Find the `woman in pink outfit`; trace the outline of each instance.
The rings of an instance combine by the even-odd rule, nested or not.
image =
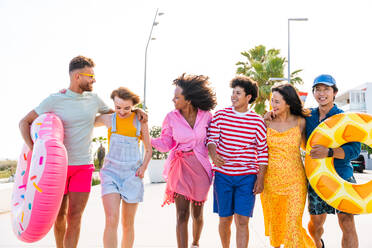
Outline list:
[[[170,204],[175,202],[177,215],[177,228],[176,226],[178,248],[188,248],[188,233],[187,229],[190,212],[190,205],[193,221],[193,238],[192,247],[199,247],[199,241],[203,224],[203,203],[205,202],[212,180],[211,166],[208,156],[208,150],[206,146],[207,130],[212,117],[210,112],[216,105],[216,97],[209,85],[208,77],[204,76],[186,75],[184,74],[172,82],[176,87],[173,100],[176,109],[167,114],[163,123],[161,137],[151,140],[152,146],[162,152],[171,151],[165,165],[163,175],[167,181],[164,204]]]

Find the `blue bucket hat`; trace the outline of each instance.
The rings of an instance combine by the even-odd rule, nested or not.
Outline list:
[[[337,85],[336,84],[336,82],[334,78],[330,75],[326,74],[321,74],[323,75],[320,75],[314,79],[313,86],[311,87],[314,87],[319,84],[323,84],[329,86]]]

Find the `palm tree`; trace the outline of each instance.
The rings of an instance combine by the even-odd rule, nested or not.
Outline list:
[[[254,105],[255,111],[259,114],[265,114],[266,101],[270,98],[271,87],[278,81],[272,81],[268,78],[284,78],[284,69],[287,62],[285,57],[280,57],[280,49],[271,49],[267,51],[265,46],[259,45],[248,51],[245,51],[241,53],[248,60],[244,62],[240,61],[235,64],[238,66],[237,70],[237,74],[242,74],[252,78],[258,83],[259,89],[259,95],[256,100]],[[303,80],[296,75],[303,70],[297,70],[291,73],[291,84],[295,86],[297,84],[303,84]]]

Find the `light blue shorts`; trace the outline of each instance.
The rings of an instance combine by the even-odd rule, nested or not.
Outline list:
[[[127,166],[119,165],[110,161],[105,161],[105,166],[100,170],[101,184],[102,196],[108,194],[115,193],[120,194],[123,200],[128,203],[137,203],[143,201],[144,189],[144,185],[142,179],[135,175],[137,168],[141,165],[139,161],[137,166]]]

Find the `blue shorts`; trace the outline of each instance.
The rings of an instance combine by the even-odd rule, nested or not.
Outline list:
[[[223,174],[219,172],[215,172],[214,185],[214,212],[219,214],[220,217],[228,217],[233,215],[238,214],[243,216],[252,217],[255,201],[255,196],[253,192],[254,185],[256,181],[257,175],[253,174],[244,175],[236,176],[231,176]]]
[[[310,184],[308,184],[308,206],[309,214],[312,215],[320,215],[325,213],[330,214],[341,213],[345,214],[349,214],[350,213],[343,212],[334,208],[326,203],[325,201],[320,198]],[[352,183],[356,183],[354,176],[351,177],[345,180]]]

